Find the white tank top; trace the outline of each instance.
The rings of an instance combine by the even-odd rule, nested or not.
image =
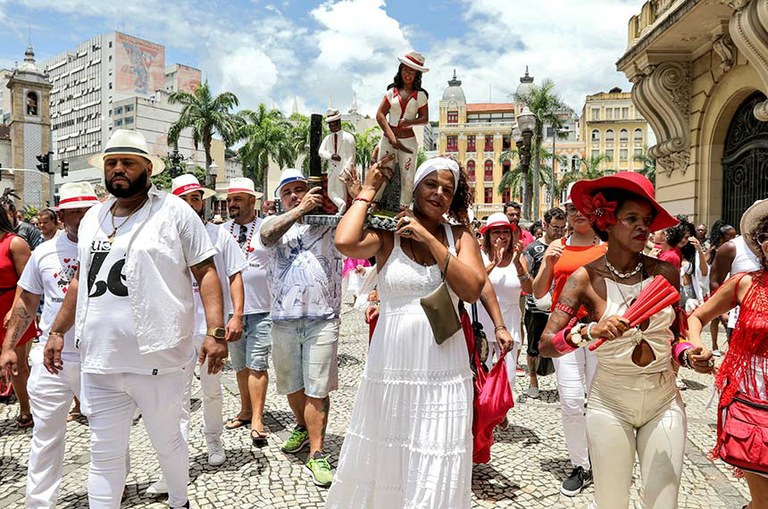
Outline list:
[[[736,250],[736,254],[731,266],[731,276],[741,272],[752,272],[760,269],[760,264],[757,257],[747,246],[743,236],[740,235],[733,239]]]

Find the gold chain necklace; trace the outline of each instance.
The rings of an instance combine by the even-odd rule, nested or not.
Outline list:
[[[123,227],[127,223],[134,213],[138,211],[146,202],[148,199],[148,197],[144,197],[146,198],[136,206],[131,211],[125,218],[122,223],[116,226],[115,221],[114,208],[116,204],[115,202],[110,209],[110,215],[111,225],[113,229],[112,233],[107,237],[108,242],[112,244],[119,229]]]

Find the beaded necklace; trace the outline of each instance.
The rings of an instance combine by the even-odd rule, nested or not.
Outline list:
[[[255,225],[256,221],[255,219],[248,225],[248,233],[245,242],[239,245],[246,255],[254,251],[254,249],[251,245],[251,240],[253,235],[255,231]],[[230,229],[230,233],[237,241],[238,237],[234,232],[234,227],[236,223],[233,219]],[[244,226],[243,224],[238,226]]]

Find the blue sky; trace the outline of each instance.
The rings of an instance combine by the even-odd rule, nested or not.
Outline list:
[[[625,48],[627,19],[640,10],[642,0],[328,0],[322,3],[299,0],[175,0],[130,0],[126,2],[99,0],[0,0],[0,66],[9,67],[22,58],[30,35],[39,61],[70,48],[96,34],[117,30],[166,45],[166,64],[178,62],[201,68],[214,89],[235,91],[244,107],[252,108],[261,102],[289,111],[295,99],[302,113],[321,112],[331,103],[346,110],[355,93],[362,113],[372,114],[397,67],[397,55],[413,48],[425,54],[431,71],[424,76],[424,85],[430,93],[431,116],[436,119],[437,103],[455,67],[470,102],[509,101],[527,64],[537,81],[550,77],[567,103],[580,113],[585,95],[618,86],[629,90],[629,83],[614,67]]]

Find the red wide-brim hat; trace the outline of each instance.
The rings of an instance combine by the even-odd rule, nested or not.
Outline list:
[[[608,189],[619,189],[631,192],[647,200],[655,211],[655,217],[650,226],[650,231],[656,231],[671,227],[680,222],[668,212],[656,201],[654,185],[644,176],[635,172],[620,172],[615,174],[591,180],[583,180],[576,182],[571,190],[571,198],[577,210],[588,217],[592,197],[598,192]]]

